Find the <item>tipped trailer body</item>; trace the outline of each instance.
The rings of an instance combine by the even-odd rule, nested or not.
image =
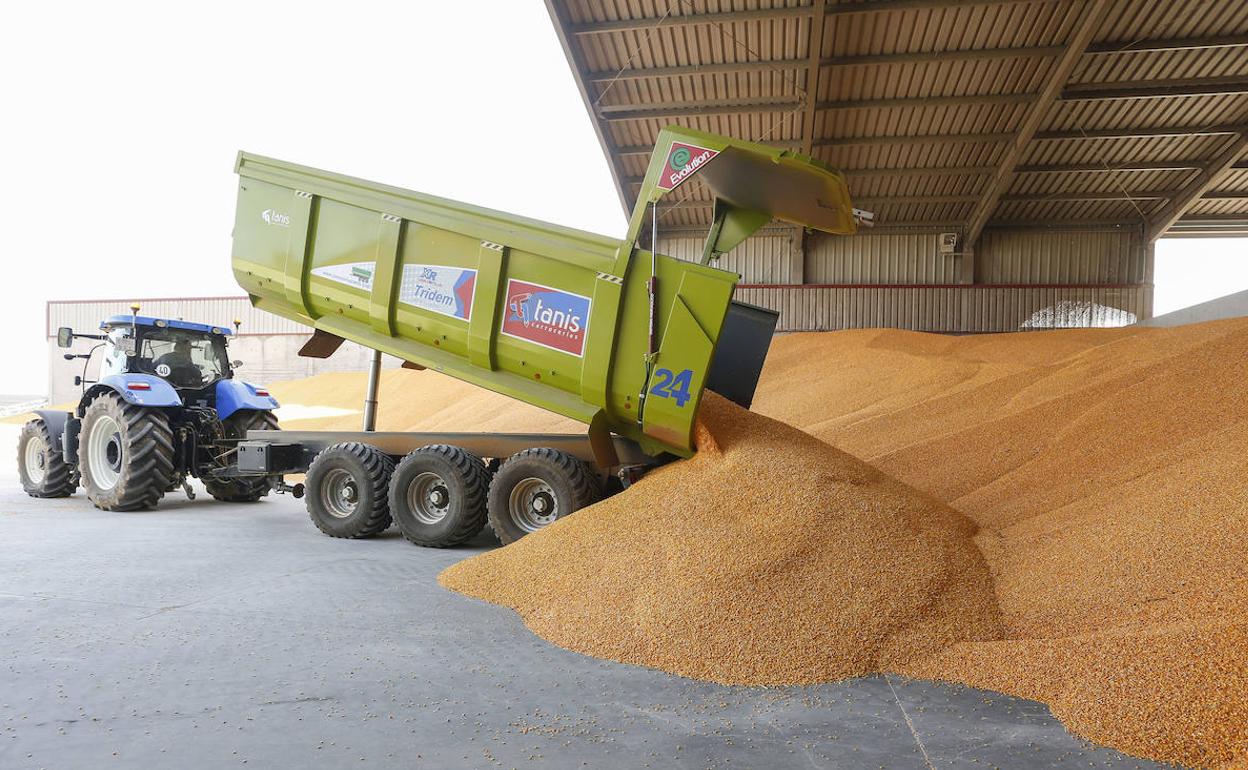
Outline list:
[[[748,407],[774,330],[776,314],[731,300],[738,276],[710,264],[774,218],[827,232],[851,234],[857,225],[843,177],[804,155],[679,128],[661,132],[624,239],[620,240],[241,152],[236,165],[239,181],[233,252],[233,274],[257,307],[304,324],[315,332],[300,354],[324,358],[346,339],[400,358],[411,368],[431,369],[580,421],[588,427],[583,436],[422,434],[253,432],[240,444],[237,474],[276,474],[308,470],[309,510],[322,529],[346,536],[375,533],[390,518],[383,497],[410,539],[429,545],[451,545],[484,521],[484,506],[504,543],[597,499],[611,473],[627,482],[648,464],[693,454],[697,406],[708,387]],[[711,192],[714,216],[700,263],[654,254],[667,193],[690,190],[695,176]],[[317,474],[318,459],[354,447],[329,481]],[[458,528],[444,524],[452,506],[465,500],[473,508]],[[369,399],[374,401],[378,356],[374,357]],[[524,466],[512,479],[506,473],[509,465]],[[425,470],[404,473],[408,460]],[[337,527],[355,516],[358,527]],[[356,516],[365,503],[378,509]]]

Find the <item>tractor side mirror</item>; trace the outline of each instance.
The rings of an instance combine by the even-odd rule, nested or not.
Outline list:
[[[235,360],[231,362],[231,368],[237,369],[243,366],[244,362],[240,360]]]
[[[136,342],[134,338],[128,337],[121,337],[115,341],[115,347],[127,355],[134,355],[136,351]]]
[[[72,346],[73,340],[73,330],[69,327],[59,327],[57,334],[57,343],[60,348],[68,348]]]

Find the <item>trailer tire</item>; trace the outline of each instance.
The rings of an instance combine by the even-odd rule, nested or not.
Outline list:
[[[503,463],[490,484],[488,503],[488,519],[492,529],[502,544],[507,545],[572,513],[597,501],[601,493],[600,485],[586,464],[568,453],[551,448],[539,447],[518,452]]]
[[[324,534],[334,537],[355,539],[374,536],[386,530],[391,523],[387,491],[394,464],[390,457],[373,447],[357,442],[345,442],[330,446],[318,453],[309,467],[305,481],[307,510],[312,521]]]
[[[161,411],[126,403],[114,392],[105,392],[95,398],[86,409],[82,424],[79,471],[88,498],[98,509],[112,511],[132,511],[154,508],[169,487],[175,475],[173,435],[166,415]]]
[[[72,469],[64,460],[62,451],[55,446],[46,422],[40,417],[26,423],[20,432],[18,444],[18,465],[21,484],[26,494],[38,498],[59,498],[71,495],[77,486]]]
[[[412,451],[398,463],[391,479],[389,494],[390,512],[406,539],[414,544],[427,547],[448,547],[462,544],[477,535],[485,527],[487,515],[486,506],[491,476],[482,460],[464,449],[448,445],[430,445]]]
[[[269,493],[270,485],[267,477],[236,477],[220,479],[204,479],[205,490],[217,500],[227,502],[241,502],[254,503]],[[221,423],[225,439],[244,439],[249,430],[281,430],[275,414],[267,411],[241,410],[233,414]]]

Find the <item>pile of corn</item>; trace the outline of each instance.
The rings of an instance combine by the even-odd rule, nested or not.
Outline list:
[[[959,513],[794,428],[746,411],[711,393],[703,402],[696,457],[664,467],[629,489],[517,543],[456,564],[439,576],[447,587],[516,609],[536,633],[569,649],[727,684],[782,684],[813,683],[912,665],[956,643],[1000,638],[1002,630],[986,564],[971,539],[976,527]]]
[[[586,653],[726,683],[814,682],[879,670],[956,681],[1045,701],[1073,732],[1132,754],[1198,766],[1248,766],[1248,318],[1172,329],[1081,330],[956,338],[881,329],[777,338],[753,408],[791,428],[707,397],[698,456],[655,473],[625,493],[508,547],[466,561],[443,573],[446,586],[516,608],[537,634]],[[404,373],[443,408],[391,427],[471,430],[505,423],[510,430],[569,429],[541,412],[516,418],[514,402],[488,394],[456,406],[472,389],[428,372]]]

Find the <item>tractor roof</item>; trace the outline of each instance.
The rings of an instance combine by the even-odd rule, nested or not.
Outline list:
[[[132,323],[141,326],[149,326],[178,329],[213,334],[231,335],[231,331],[226,327],[190,322],[174,319],[161,319],[145,316],[134,316],[122,314],[117,314],[101,322],[100,329],[105,330],[121,327],[129,327]]]

